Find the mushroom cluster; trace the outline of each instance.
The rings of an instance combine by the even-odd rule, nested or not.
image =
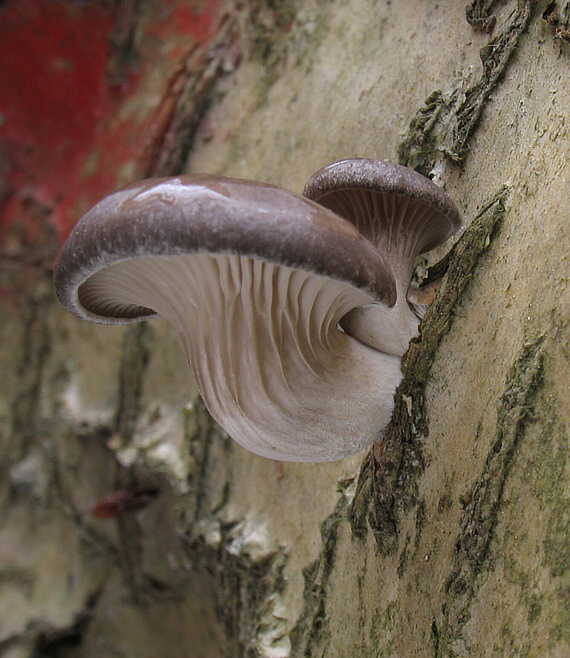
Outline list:
[[[54,276],[56,292],[63,305],[80,318],[107,324],[137,322],[159,314],[178,332],[192,373],[211,416],[240,444],[258,455],[286,461],[319,462],[334,460],[356,453],[377,440],[390,419],[395,389],[401,379],[400,362],[411,338],[417,335],[419,319],[406,299],[416,256],[442,243],[462,226],[458,211],[441,188],[409,168],[376,160],[350,159],[324,167],[309,179],[302,196],[268,184],[209,175],[195,175],[145,180],[129,186],[102,200],[80,220],[59,253]]]

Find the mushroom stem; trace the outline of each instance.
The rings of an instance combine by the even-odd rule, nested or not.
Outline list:
[[[374,303],[361,306],[352,310],[343,317],[340,322],[341,327],[350,335],[364,344],[376,350],[401,357],[407,351],[409,343],[413,338],[419,335],[419,318],[409,307],[405,296],[399,296],[397,302],[392,308],[386,308],[383,304]]]
[[[331,209],[342,216],[348,217],[375,246],[391,267],[394,275],[397,295],[395,304],[388,308],[383,303],[375,302],[352,309],[340,322],[343,329],[350,335],[364,344],[376,350],[401,357],[407,351],[410,341],[419,335],[419,319],[408,303],[408,291],[417,256],[421,249],[416,231],[411,230],[410,225],[424,224],[427,211],[419,204],[407,199],[394,201],[393,195],[364,191],[359,196],[347,195],[335,204],[330,204]]]

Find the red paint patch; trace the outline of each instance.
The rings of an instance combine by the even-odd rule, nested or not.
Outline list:
[[[148,33],[159,37],[164,40],[176,37],[191,37],[197,41],[202,42],[208,39],[219,15],[222,4],[220,0],[195,0],[188,2],[181,2],[177,0],[168,0],[162,3],[161,18],[148,28]]]
[[[113,492],[99,501],[92,507],[91,512],[94,517],[101,519],[113,518],[118,516],[123,513],[134,513],[148,506],[157,496],[159,492],[157,489],[124,489]]]
[[[63,239],[84,211],[117,186],[118,172],[128,164],[136,178],[138,161],[144,150],[146,132],[155,107],[149,107],[136,118],[120,118],[121,108],[139,90],[139,82],[158,57],[177,55],[188,50],[193,43],[208,40],[222,4],[217,0],[205,2],[177,0],[155,3],[162,13],[162,20],[136,24],[142,35],[152,35],[155,46],[144,51],[145,61],[139,62],[137,75],[132,74],[124,85],[114,87],[108,81],[106,71],[110,54],[109,42],[117,16],[110,4],[69,2],[50,0],[9,0],[0,7],[0,160],[7,162],[7,190],[0,189],[0,228],[2,232],[15,223],[26,225],[37,219],[38,207],[47,215],[49,222]]]
[[[102,121],[114,111],[119,94],[105,83],[105,70],[108,54],[108,40],[113,24],[113,14],[96,4],[80,5],[76,3],[49,2],[36,0],[19,0],[7,3],[0,11],[0,112],[2,119],[0,138],[5,145],[10,170],[9,181],[13,191],[1,219],[3,226],[16,221],[26,222],[27,208],[30,199],[58,214],[62,200],[78,181],[78,173],[101,128]]]

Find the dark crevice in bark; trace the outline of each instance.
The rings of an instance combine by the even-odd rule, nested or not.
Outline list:
[[[4,427],[0,427],[0,504],[7,496],[33,498],[36,505],[45,506],[51,494],[49,487],[52,473],[47,473],[45,485],[41,485],[33,478],[29,479],[22,471],[22,478],[15,476],[19,464],[25,463],[26,458],[34,459],[34,455],[45,464],[49,463],[51,420],[46,419],[40,407],[45,366],[51,353],[51,336],[49,326],[50,307],[53,297],[53,293],[50,272],[41,264],[37,267],[26,261],[19,264],[14,260],[8,268],[3,268],[1,282],[14,298],[13,304],[7,307],[16,319],[21,337],[15,348],[15,376],[16,384],[11,395],[9,422],[5,423],[6,433],[4,437]],[[47,250],[50,242],[51,233],[42,233]],[[18,249],[27,250],[30,243],[25,239],[19,244]],[[2,510],[8,509],[1,504]]]
[[[496,16],[492,13],[493,7],[497,4],[497,0],[472,0],[466,8],[465,12],[468,23],[477,30],[483,31],[488,33],[492,31],[496,24]]]
[[[146,369],[149,361],[153,335],[152,329],[146,322],[126,327],[123,339],[122,359],[119,374],[119,394],[115,425],[115,432],[124,447],[132,439],[140,413],[140,402]],[[142,550],[141,543],[141,532],[136,516],[120,512],[115,516],[119,535],[118,553],[119,561],[134,600],[139,600],[145,587],[145,580],[141,565]],[[136,471],[116,463],[115,491],[128,490],[138,486]]]
[[[259,556],[249,554],[247,544],[241,545],[243,529],[242,522],[230,523],[218,523],[219,536],[214,540],[201,532],[199,527],[193,528],[185,539],[185,550],[191,562],[193,571],[207,575],[213,580],[212,591],[216,600],[217,616],[225,629],[227,657],[242,656],[246,658],[260,658],[266,654],[261,649],[262,635],[268,631],[263,625],[272,615],[272,606],[276,595],[283,591],[286,583],[283,574],[287,559],[286,550],[269,551]],[[279,641],[279,634],[269,629],[269,640]]]
[[[144,322],[126,328],[123,339],[123,346],[122,357],[119,375],[119,394],[115,425],[116,431],[125,445],[133,436],[140,411],[140,397],[142,390],[144,375],[149,362],[153,333],[148,323]]]
[[[48,318],[53,296],[52,271],[51,265],[58,250],[58,238],[49,222],[51,208],[32,198],[26,198],[24,207],[28,215],[0,233],[0,283],[14,299],[14,309],[23,330],[22,361],[17,367],[18,385],[12,411],[14,434],[24,438],[23,448],[27,440],[42,434],[40,415],[38,410],[44,365],[50,353],[51,339],[48,323]]]
[[[193,433],[187,433],[187,438],[192,464],[188,479],[188,487],[190,492],[185,498],[185,523],[190,527],[202,520],[212,518],[218,515],[228,498],[231,484],[231,470],[228,466],[224,471],[223,483],[219,477],[214,477],[215,487],[210,480],[216,469],[216,463],[220,461],[220,452],[228,457],[231,450],[231,439],[223,434],[209,414],[201,398],[194,400],[192,413],[195,429]]]
[[[173,75],[153,123],[158,127],[157,134],[145,157],[148,162],[144,176],[171,176],[185,173],[187,160],[191,152],[202,121],[216,98],[217,84],[236,68],[241,57],[239,40],[238,17],[239,11],[227,11],[216,30],[216,37],[207,50],[199,49],[192,50],[181,67]]]
[[[187,439],[192,465],[188,480],[188,493],[180,498],[180,516],[177,526],[181,531],[180,540],[193,572],[211,579],[211,593],[216,599],[216,615],[225,631],[224,646],[229,647],[224,655],[257,658],[266,655],[262,644],[269,647],[272,642],[279,643],[285,634],[273,616],[272,607],[285,586],[284,571],[288,557],[286,549],[268,549],[260,554],[250,554],[248,544],[248,519],[224,521],[224,509],[231,494],[233,474],[231,464],[232,440],[214,423],[200,398],[193,404],[188,420]]]
[[[397,392],[393,417],[382,440],[367,457],[360,471],[356,494],[350,510],[352,528],[355,538],[366,537],[366,520],[372,530],[381,555],[391,555],[396,551],[398,544],[398,520],[404,512],[418,503],[417,481],[426,466],[421,445],[428,432],[428,418],[424,403],[424,392],[440,342],[450,329],[460,300],[473,279],[481,258],[492,243],[501,225],[505,212],[505,200],[509,191],[503,188],[480,212],[453,248],[448,260],[447,270],[437,298],[422,322],[421,336],[410,345],[403,364],[404,378]]]
[[[106,70],[106,74],[109,85],[118,86],[125,83],[130,75],[136,70],[140,63],[141,58],[137,46],[137,36],[140,29],[139,22],[142,18],[141,5],[141,0],[116,0],[116,17],[113,29],[109,38],[109,53]]]
[[[322,550],[317,560],[303,570],[305,582],[303,611],[290,635],[292,643],[291,658],[308,658],[317,654],[315,653],[320,644],[326,640],[329,620],[326,603],[329,595],[330,579],[335,563],[340,523],[346,520],[349,506],[347,496],[343,493],[340,498],[333,513],[322,522],[321,526]]]
[[[542,18],[546,23],[548,29],[554,38],[562,42],[567,45],[570,44],[570,0],[563,2],[551,1],[542,14]]]
[[[31,654],[29,658],[58,658],[65,655],[80,645],[88,629],[99,595],[98,591],[88,599],[83,609],[75,614],[74,622],[68,627],[40,631]]]
[[[42,370],[50,351],[50,338],[46,323],[51,291],[47,280],[38,279],[35,293],[27,297],[22,312],[24,335],[23,351],[24,357],[20,365],[19,372],[20,389],[15,401],[13,409],[13,425],[15,433],[23,437],[32,438],[38,432],[39,424],[38,403],[42,380]]]
[[[446,595],[437,656],[448,656],[452,652],[454,643],[460,641],[462,629],[469,620],[469,608],[482,582],[482,574],[490,568],[489,559],[490,547],[493,541],[503,498],[504,487],[527,426],[534,418],[536,401],[543,384],[543,338],[542,337],[524,345],[511,370],[498,405],[498,417],[496,431],[484,468],[471,490],[461,523],[460,535],[455,548],[454,565],[445,587]]]

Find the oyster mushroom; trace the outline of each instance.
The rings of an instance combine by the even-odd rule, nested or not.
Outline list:
[[[199,175],[142,181],[114,193],[99,203],[81,219],[60,251],[54,274],[56,293],[65,307],[80,318],[108,324],[135,322],[160,314],[176,329],[205,404],[218,423],[241,445],[259,455],[280,460],[313,462],[335,460],[362,450],[378,438],[391,416],[394,392],[401,378],[400,355],[373,349],[341,327],[343,320],[353,309],[372,305],[388,310],[397,302],[397,283],[391,263],[352,223],[317,203],[271,185],[213,176]]]
[[[384,161],[358,158],[339,161],[320,169],[307,182],[303,195],[349,220],[371,241],[388,261],[395,276],[397,295],[396,303],[389,309],[375,302],[356,307],[342,319],[341,326],[351,335],[376,350],[401,356],[405,353],[412,338],[418,335],[419,318],[410,305],[409,300],[416,302],[415,309],[423,301],[416,289],[410,289],[411,278],[417,256],[439,246],[463,226],[458,210],[443,189],[424,176],[407,167]]]

